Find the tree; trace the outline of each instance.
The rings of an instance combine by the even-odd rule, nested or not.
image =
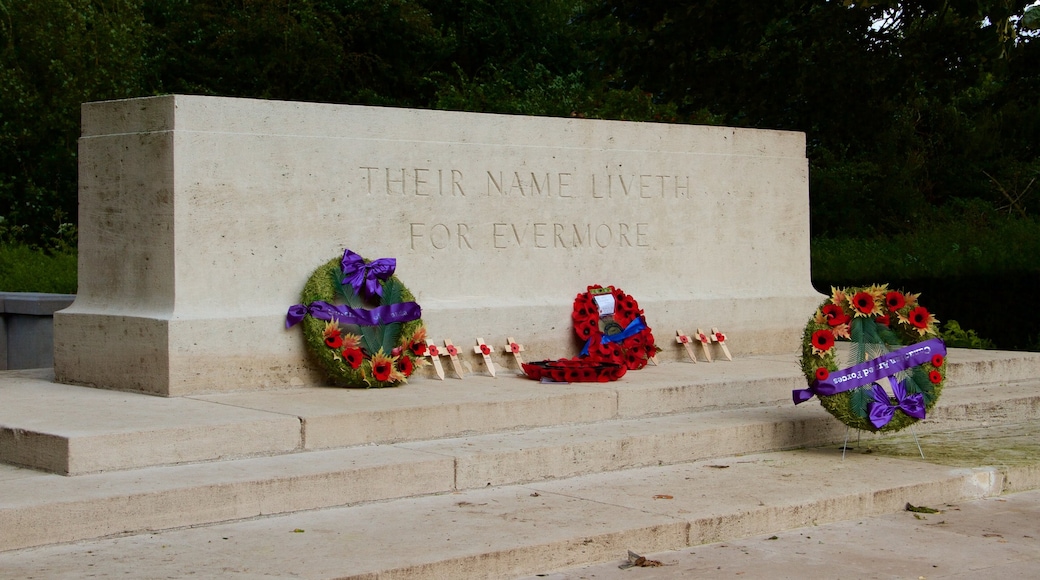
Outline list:
[[[76,157],[80,103],[92,100],[121,98],[139,95],[143,64],[141,53],[144,41],[144,25],[138,3],[132,0],[34,0],[30,2],[0,2],[0,168],[0,225],[5,229],[21,227],[24,239],[41,243],[54,234],[61,224],[74,219],[76,212]]]

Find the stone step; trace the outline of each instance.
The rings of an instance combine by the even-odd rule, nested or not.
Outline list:
[[[236,522],[1,552],[0,569],[9,577],[77,578],[82,577],[259,577],[439,579],[509,578],[550,572],[583,564],[618,560],[630,550],[644,554],[808,526],[902,511],[907,504],[940,508],[952,503],[1040,487],[1040,423],[1032,423],[918,435],[929,462],[915,457],[917,450],[909,434],[884,437],[882,444],[850,451],[845,458],[836,446],[729,457],[517,485],[493,487],[283,515]],[[890,451],[912,449],[905,457],[894,456]]]
[[[145,467],[293,453],[299,451],[450,438],[468,434],[499,433],[528,428],[788,403],[791,390],[805,386],[794,356],[763,356],[739,358],[732,362],[671,363],[634,372],[614,384],[541,384],[514,376],[469,375],[463,380],[416,380],[399,389],[360,390],[327,388],[310,388],[175,398],[165,398],[52,383],[50,371],[11,371],[0,374],[0,461],[70,476]],[[953,350],[949,358],[947,393],[958,387],[1024,380],[1040,376],[1040,353]]]
[[[815,404],[784,404],[543,427],[442,439],[382,444],[192,464],[152,467],[68,477],[9,467],[0,472],[0,530],[0,551],[123,533],[134,533],[383,500],[556,479],[727,456],[818,445],[844,439],[847,430]],[[914,426],[920,435],[944,428],[1040,419],[1040,381],[948,389],[930,418]]]

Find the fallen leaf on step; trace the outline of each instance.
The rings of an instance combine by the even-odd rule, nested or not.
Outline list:
[[[660,494],[653,496],[653,499],[666,499],[671,500],[669,499],[674,499],[672,495]]]
[[[293,530],[293,533],[304,533],[305,531],[305,530],[298,528],[297,528]]]
[[[629,550],[628,553],[628,562],[618,566],[621,569],[625,569],[633,567],[658,567],[663,565],[660,561],[648,559]]]
[[[923,506],[914,506],[910,503],[906,503],[905,510],[907,511],[919,513],[925,513],[930,514],[941,513],[941,511],[939,510]]]
[[[729,467],[729,465],[709,465],[706,467],[717,469],[724,469]]]
[[[983,534],[983,537],[995,537],[1002,538],[1003,536],[999,534],[993,533],[987,533]]]

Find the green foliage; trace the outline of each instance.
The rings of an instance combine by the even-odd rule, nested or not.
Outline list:
[[[940,331],[940,335],[948,347],[982,349],[992,349],[996,347],[991,340],[978,336],[974,330],[966,329],[962,329],[959,323],[955,320],[948,320],[943,325]]]
[[[46,238],[64,222],[54,220],[55,216],[76,216],[76,142],[79,132],[79,108],[84,101],[140,96],[144,62],[142,56],[145,28],[138,0],[35,0],[0,3],[0,169],[0,214],[8,226],[23,226],[17,233],[21,239],[34,244],[46,243]]]
[[[17,292],[36,292],[74,294],[77,289],[77,257],[75,252],[63,252],[51,253],[19,243],[0,243],[0,291]]]
[[[950,277],[966,275],[993,275],[1017,272],[1040,271],[1040,218],[1009,217],[998,212],[986,203],[957,201],[942,209],[932,211],[929,220],[916,222],[916,229],[895,235],[880,234],[864,238],[837,238],[815,237],[812,242],[812,270],[814,280],[883,280]]]

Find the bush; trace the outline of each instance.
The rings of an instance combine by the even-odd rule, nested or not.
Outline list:
[[[77,290],[77,256],[74,251],[52,252],[32,248],[22,243],[0,244],[0,291],[17,292],[37,292],[74,294]]]

